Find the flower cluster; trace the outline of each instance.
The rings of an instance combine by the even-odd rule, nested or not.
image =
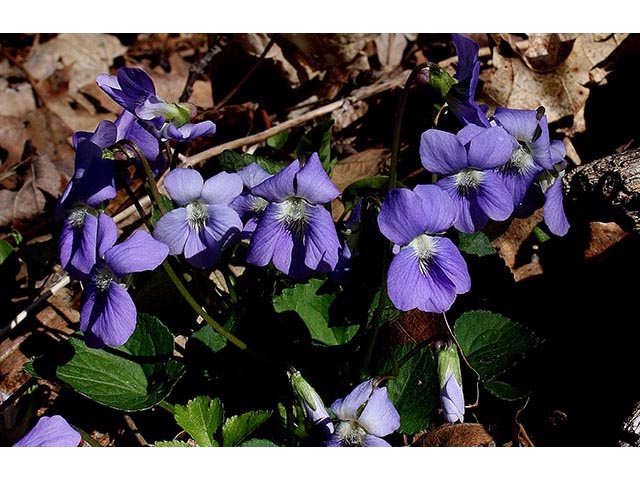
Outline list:
[[[479,75],[478,44],[465,37],[454,34],[453,39],[458,55],[458,69],[445,96],[449,108],[463,127],[455,133],[430,128],[421,135],[420,158],[425,169],[438,176],[434,186],[418,185],[414,190],[394,189],[385,198],[378,219],[380,231],[395,244],[395,256],[389,268],[387,281],[389,298],[399,310],[419,309],[430,312],[443,312],[449,309],[457,296],[470,290],[470,280],[465,261],[451,241],[443,236],[451,226],[464,234],[471,234],[484,228],[489,220],[504,221],[514,213],[526,216],[538,205],[538,196],[544,193],[544,219],[552,234],[565,235],[569,227],[562,205],[561,177],[566,166],[562,142],[550,141],[547,121],[543,108],[533,111],[498,108],[492,117],[486,117],[487,108],[476,103],[474,97]]]

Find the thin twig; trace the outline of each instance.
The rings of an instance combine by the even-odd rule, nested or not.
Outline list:
[[[216,112],[220,110],[237,92],[246,82],[257,69],[261,65],[265,59],[267,54],[275,43],[276,39],[276,35],[274,35],[265,47],[263,51],[258,59],[245,75],[227,95],[215,105],[213,111]]]
[[[23,310],[15,317],[11,321],[8,325],[0,329],[0,339],[4,338],[9,332],[15,328],[28,317],[28,315],[36,309],[47,300],[70,282],[70,277],[65,274],[61,279],[48,289],[43,290],[43,293],[27,307]]]
[[[127,414],[123,414],[123,417],[132,434],[133,434],[136,440],[140,445],[144,447],[148,447],[149,445],[145,438],[140,432],[136,424],[132,418]]]
[[[182,93],[179,98],[179,102],[186,102],[191,96],[193,92],[193,85],[198,78],[204,74],[205,70],[210,64],[214,57],[220,53],[229,42],[230,38],[228,35],[216,35],[215,42],[210,46],[205,54],[196,62],[190,66],[189,71],[188,78]]]

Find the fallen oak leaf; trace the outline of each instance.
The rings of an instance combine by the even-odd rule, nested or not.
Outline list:
[[[595,67],[606,60],[626,37],[626,34],[616,34],[602,41],[591,34],[579,34],[576,38],[571,52],[564,62],[551,72],[539,73],[532,71],[521,58],[508,58],[502,55],[498,49],[494,49],[493,58],[495,72],[485,84],[478,98],[479,103],[487,103],[492,110],[498,106],[521,109],[535,109],[541,105],[545,107],[549,123],[571,116],[574,116],[574,123],[568,134],[574,134],[585,130],[584,107],[590,92],[585,85],[589,84],[589,72]]]

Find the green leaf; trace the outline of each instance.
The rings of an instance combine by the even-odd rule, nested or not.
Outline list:
[[[540,339],[523,326],[493,312],[481,310],[467,312],[459,317],[454,326],[455,334],[467,360],[485,382],[493,379],[511,368],[541,343]]]
[[[0,265],[1,265],[6,261],[9,256],[13,254],[14,251],[12,245],[7,242],[4,240],[0,240]]]
[[[321,279],[311,279],[307,284],[298,284],[291,288],[284,289],[280,295],[273,298],[274,310],[279,313],[290,311],[297,313],[309,330],[312,339],[328,346],[342,345],[352,339],[359,327],[358,325],[344,326],[329,326],[329,309],[338,294],[330,292],[324,293],[318,293],[325,281]]]
[[[388,381],[387,386],[389,397],[400,415],[400,425],[398,433],[413,434],[428,427],[432,416],[438,405],[439,399],[439,385],[437,373],[437,366],[431,349],[425,346],[420,352],[414,355],[405,363],[400,368],[396,377]],[[404,345],[397,348],[394,353],[397,360],[412,350],[416,345]]]
[[[317,152],[324,169],[330,175],[335,163],[331,159],[331,150],[332,132],[334,120],[330,119],[320,123],[313,128],[301,138],[295,151],[297,157],[305,156],[307,159],[312,153]]]
[[[286,130],[279,133],[268,138],[267,137],[266,143],[268,146],[273,148],[277,150],[281,149],[286,143],[289,137],[290,130]]]
[[[345,210],[348,211],[352,209],[358,201],[360,199],[368,195],[376,194],[382,197],[386,194],[389,179],[388,176],[374,176],[355,181],[345,188],[342,194],[342,200]]]
[[[157,441],[153,444],[157,447],[190,447],[192,446],[183,441],[175,440],[171,441]]]
[[[213,447],[218,446],[218,442],[213,439],[214,435],[223,423],[223,407],[219,399],[211,399],[206,396],[199,396],[189,401],[186,406],[176,404],[174,416],[177,422],[196,442],[199,447]]]
[[[209,325],[205,324],[204,326],[192,334],[189,341],[196,341],[201,343],[214,353],[216,353],[221,350],[226,346],[227,342],[226,338],[217,332]]]
[[[250,439],[240,444],[240,447],[278,447],[280,446],[274,443],[269,440],[263,439],[259,439],[253,438],[255,439]]]
[[[27,365],[25,369],[37,377],[58,380],[79,393],[103,405],[123,411],[138,411],[151,408],[169,395],[174,385],[184,373],[184,367],[172,358],[174,339],[170,332],[157,318],[144,314],[138,314],[136,330],[125,345],[115,348],[96,349],[88,347],[80,336],[73,336],[68,339],[72,352],[71,358],[63,364],[55,366],[46,356],[39,358]],[[44,374],[53,367],[54,371],[49,375]]]
[[[243,154],[240,154],[231,150],[224,150],[219,158],[220,165],[222,169],[230,173],[235,172],[255,162],[266,171],[271,174],[275,174],[288,165],[282,162],[278,162],[262,157],[255,156],[247,153]]]
[[[272,413],[271,411],[258,410],[245,413],[241,415],[228,418],[225,422],[222,428],[223,446],[228,447],[237,446],[260,426],[269,419]]]
[[[500,399],[508,401],[515,401],[527,397],[531,391],[515,386],[511,385],[505,382],[497,380],[491,380],[483,384],[485,389],[494,396]]]
[[[458,248],[465,253],[481,257],[494,254],[496,252],[487,236],[483,232],[479,231],[472,234],[459,233],[459,241]]]

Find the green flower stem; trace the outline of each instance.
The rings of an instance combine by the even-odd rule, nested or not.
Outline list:
[[[362,378],[370,376],[369,370],[372,356],[383,320],[384,308],[388,298],[387,289],[387,276],[390,260],[391,242],[385,238],[382,255],[382,268],[381,287],[378,304],[374,313],[372,327],[364,351],[364,359],[361,374]],[[407,80],[395,115],[390,169],[387,190],[388,191],[396,187],[397,181],[397,166],[400,153],[402,126],[410,89],[418,74],[427,64],[423,63],[414,67]]]
[[[99,442],[98,442],[85,431],[77,426],[73,425],[73,428],[79,433],[80,433],[82,439],[92,447],[102,447]]]
[[[172,415],[176,414],[175,413],[175,406],[165,400],[161,400],[156,406],[160,407]]]
[[[248,345],[228,331],[217,322],[205,311],[191,294],[173,268],[170,264],[167,258],[162,264],[163,268],[178,291],[196,313],[202,317],[214,330],[223,336],[231,343],[241,350],[253,356],[262,362],[272,366],[274,369],[287,369],[287,365],[278,365],[270,359],[255,351],[248,347]],[[145,223],[150,232],[154,229],[150,221],[146,216],[143,209],[134,193],[129,186],[125,183],[124,187],[126,191],[131,198],[138,212]]]
[[[146,178],[146,184],[148,188],[150,196],[158,209],[163,214],[168,213],[165,208],[153,174],[147,159],[138,146],[134,142],[124,139],[119,141],[120,144],[124,145],[133,150],[140,161],[144,175]]]
[[[223,336],[231,343],[241,350],[251,355],[261,362],[269,365],[276,369],[282,369],[286,370],[286,366],[277,364],[270,359],[252,349],[245,343],[223,327],[206,312],[189,292],[171,266],[168,261],[165,260],[162,265],[165,271],[179,292],[195,312],[199,315],[217,332]]]

